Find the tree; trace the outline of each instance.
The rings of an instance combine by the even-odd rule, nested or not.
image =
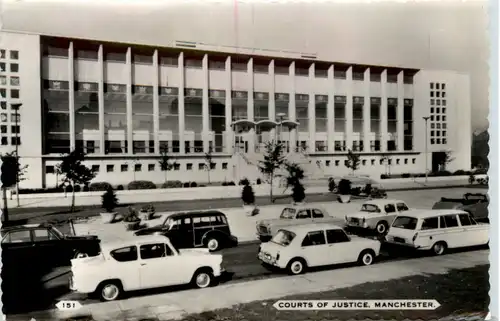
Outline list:
[[[292,188],[292,199],[296,202],[302,202],[305,198],[305,189],[301,182],[301,181],[305,176],[304,171],[299,164],[293,163],[285,163],[285,168],[287,172],[286,183],[287,181],[287,188],[291,186]]]
[[[208,182],[210,185],[210,172],[215,164],[212,160],[212,147],[210,147],[208,152],[204,154],[206,155],[204,156],[205,160],[205,169],[207,170],[208,178]]]
[[[347,157],[347,161],[345,164],[346,167],[352,170],[353,175],[355,171],[359,169],[360,163],[360,155],[355,153],[351,150],[349,148]]]
[[[75,204],[75,188],[74,188],[76,184],[88,184],[95,176],[94,171],[83,164],[85,159],[85,155],[82,151],[78,150],[74,150],[68,154],[63,157],[61,163],[57,167],[57,171],[62,177],[63,183],[68,183],[72,185],[72,191],[71,212],[75,211],[74,210]]]
[[[161,171],[165,171],[164,172],[165,183],[167,183],[167,172],[173,169],[177,162],[171,157],[170,156],[167,151],[162,151],[160,156],[159,163]]]
[[[306,196],[305,193],[305,189],[303,185],[299,182],[296,182],[293,187],[292,190],[292,197],[294,201],[294,202],[298,203],[303,201],[304,200]]]
[[[112,213],[118,204],[118,200],[115,192],[111,186],[109,186],[105,193],[101,196],[102,200],[102,208],[106,210],[107,211],[105,212]]]
[[[242,200],[245,205],[250,205],[255,203],[255,195],[253,189],[248,180],[248,179],[244,178],[243,183],[244,186],[242,190]]]
[[[3,199],[3,221],[6,222],[8,221],[8,214],[7,193],[7,189],[11,187],[16,185],[18,178],[16,174],[19,170],[19,163],[17,158],[14,153],[9,153],[0,156],[2,161],[1,170],[1,176]]]
[[[442,170],[446,170],[446,166],[450,163],[455,159],[452,155],[452,152],[450,151],[446,151],[444,154],[442,161],[440,165],[444,166],[443,167]]]
[[[284,148],[283,144],[275,141],[265,142],[264,160],[260,160],[258,164],[259,171],[270,180],[270,198],[271,202],[274,202],[273,197],[273,181],[276,175],[276,171],[280,169],[285,163]]]

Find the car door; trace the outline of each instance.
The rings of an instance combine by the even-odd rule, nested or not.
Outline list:
[[[185,237],[185,227],[183,224],[183,218],[176,218],[171,221],[171,225],[167,233],[165,234],[171,241],[176,247],[183,248],[188,247],[192,247],[192,244],[188,244],[188,243]]]
[[[125,291],[136,290],[141,289],[140,269],[141,267],[138,253],[137,246],[134,245],[115,249],[110,252],[110,255],[117,263],[110,275],[121,280]]]
[[[462,246],[466,247],[467,246],[473,246],[485,244],[488,240],[488,225],[478,225],[472,217],[468,213],[458,214],[460,224],[463,230]]]
[[[322,211],[318,209],[311,209],[312,219],[315,222],[320,222],[325,220],[325,217]]]
[[[325,259],[329,252],[329,248],[326,241],[324,230],[316,230],[308,233],[303,240],[301,246],[301,251],[300,255],[306,259],[308,266],[319,266],[329,264],[327,259]]]
[[[2,257],[4,268],[8,266],[11,267],[17,266],[29,268],[33,263],[37,261],[34,256],[36,252],[32,241],[30,229],[24,229],[20,230],[7,231],[2,239]]]
[[[449,248],[454,248],[462,246],[463,242],[464,241],[460,239],[464,236],[463,232],[463,228],[460,226],[457,214],[451,214],[440,216],[440,228],[443,233],[443,239],[447,244]]]
[[[358,259],[359,251],[351,245],[354,245],[349,238],[342,229],[330,229],[326,231],[326,237],[329,250],[327,255],[329,263],[327,264],[338,264],[342,263],[353,262]]]
[[[143,244],[139,246],[140,258],[139,257],[140,271],[140,280],[141,288],[144,289],[167,286],[177,284],[178,280],[175,274],[183,267],[175,264],[176,260],[169,260],[172,256],[172,251],[167,252],[167,248],[165,243],[154,243],[150,244]]]
[[[210,218],[205,216],[201,216],[203,217],[193,217],[194,240],[194,246],[197,247],[203,246],[203,237],[205,233],[212,229],[210,221]]]
[[[69,245],[64,240],[60,240],[47,228],[36,228],[32,230],[33,246],[38,256],[44,259],[40,262],[46,262],[54,267],[59,266],[65,265],[69,265],[69,261],[72,257],[72,250]]]

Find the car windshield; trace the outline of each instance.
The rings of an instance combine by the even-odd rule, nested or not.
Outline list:
[[[378,206],[371,204],[363,204],[361,210],[362,212],[379,213],[381,212]]]
[[[295,209],[291,208],[285,208],[282,212],[280,218],[291,219],[293,219],[295,215],[296,211]]]
[[[283,246],[287,246],[292,242],[296,235],[295,234],[295,233],[285,230],[279,230],[277,234],[272,238],[271,242]]]
[[[168,230],[172,229],[172,228],[177,222],[177,221],[171,218],[167,218],[164,222],[163,224],[166,229]]]
[[[64,234],[55,227],[52,227],[51,231],[60,239],[63,239],[64,238]]]
[[[397,228],[399,228],[411,230],[415,230],[417,223],[417,219],[412,217],[402,216],[400,216],[395,219],[392,225],[392,227]]]

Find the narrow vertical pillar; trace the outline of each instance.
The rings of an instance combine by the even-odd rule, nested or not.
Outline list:
[[[254,64],[253,58],[250,58],[247,65],[247,77],[249,77],[249,88],[247,96],[247,117],[249,121],[254,121],[254,69],[253,62]],[[256,130],[255,125],[248,134],[248,149],[251,153],[255,153],[256,134]]]
[[[178,110],[179,118],[179,147],[180,145],[179,154],[185,154],[185,98],[185,83],[184,60],[184,54],[182,51],[179,55],[178,60],[179,83],[178,94],[178,104],[179,112]]]
[[[380,120],[380,138],[381,152],[387,152],[388,125],[388,114],[387,116],[388,109],[387,104],[388,106],[387,95],[387,70],[384,70],[381,75],[381,97]]]
[[[153,54],[153,83],[152,81],[153,87],[153,133],[150,133],[150,140],[153,135],[154,145],[154,154],[160,154],[159,130],[160,130],[159,125],[160,121],[159,116],[159,97],[160,85],[159,87],[160,80],[159,59],[158,50],[155,50]]]
[[[127,89],[126,96],[126,108],[127,130],[127,135],[126,133],[127,141],[127,146],[129,155],[133,154],[133,117],[132,94],[132,52],[131,47],[128,46],[126,56],[126,91]]]
[[[100,45],[98,52],[98,71],[99,69],[98,76],[98,112],[99,126],[100,148],[99,150],[101,155],[103,155],[107,152],[105,151],[106,131],[104,113],[104,94],[105,96],[104,87],[104,50],[103,45]]]
[[[70,138],[69,136],[70,142],[70,151],[74,151],[76,142],[75,116],[75,89],[74,66],[74,49],[73,42],[70,42],[68,50],[68,69],[69,89],[68,87],[69,93],[69,124]]]
[[[269,71],[270,83],[271,85],[269,91],[269,99],[268,118],[273,121],[276,121],[276,104],[275,77],[275,63],[274,59],[270,61],[269,66]],[[278,141],[277,133],[277,129],[273,127],[270,131],[270,137],[275,140]]]
[[[225,91],[225,139],[224,137],[225,143],[225,152],[229,154],[233,154],[233,146],[234,142],[233,139],[232,116],[232,81],[231,60],[231,56],[227,56],[225,63],[225,74],[226,78]]]
[[[345,141],[347,150],[353,149],[353,82],[352,75],[353,69],[351,65],[347,70],[346,75],[347,88],[346,95],[346,108],[345,113],[346,117],[345,134]]]
[[[334,66],[330,65],[328,69],[328,91],[327,114],[327,151],[331,153],[334,152],[335,128],[334,112],[335,100],[334,73]]]
[[[396,113],[397,117],[397,137],[396,146],[398,151],[404,151],[404,75],[402,70],[397,77],[397,86],[398,90],[397,101],[397,109]]]
[[[209,82],[208,59],[208,55],[204,54],[202,61],[202,72],[203,76],[202,95],[202,132],[203,148],[204,152],[208,152],[209,148],[210,135],[209,134],[210,130],[209,103]]]
[[[295,63],[294,61],[290,64],[289,71],[289,76],[291,79],[291,87],[289,91],[289,98],[288,115],[288,119],[292,121],[296,121],[296,98],[295,93],[296,95],[295,82]],[[294,150],[296,146],[297,136],[297,128],[295,125],[294,127],[290,127],[289,132],[289,143],[290,151]]]
[[[370,68],[367,68],[364,73],[364,94],[363,117],[363,143],[364,147],[363,148],[363,152],[370,152],[370,142],[371,120],[371,114],[370,83]]]
[[[308,153],[314,153],[316,149],[315,148],[316,135],[315,120],[316,119],[315,114],[316,97],[315,96],[314,86],[310,86],[309,89],[308,115],[309,141],[307,145],[307,149]],[[315,73],[315,63],[312,63],[309,68],[309,72],[308,76],[310,85],[314,83]]]

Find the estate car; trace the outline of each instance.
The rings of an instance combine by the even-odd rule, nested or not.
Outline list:
[[[72,277],[70,281],[70,289],[78,293],[91,294],[97,294],[104,301],[112,301],[118,298],[123,292],[137,290],[193,283],[196,288],[205,288],[210,286],[223,271],[222,265],[222,255],[209,253],[208,249],[176,249],[171,243],[167,237],[159,235],[152,235],[138,238],[134,237],[128,240],[123,240],[102,244],[102,251],[100,256],[72,259]]]
[[[428,210],[412,211],[396,217],[386,236],[386,242],[391,244],[410,247],[419,250],[432,250],[434,254],[439,255],[443,254],[447,249],[474,246],[484,245],[489,242],[489,224],[476,222],[474,218],[468,213],[463,210]]]
[[[303,273],[309,267],[321,266],[353,262],[358,262],[362,265],[369,265],[373,263],[375,259],[379,254],[381,245],[380,241],[356,236],[347,235],[342,228],[334,224],[328,223],[312,223],[308,224],[287,227],[279,230],[270,242],[262,243],[259,250],[258,257],[265,265],[276,267],[282,269],[286,269],[289,273],[294,275]]]
[[[238,246],[238,239],[234,236],[231,233],[226,216],[220,211],[210,210],[212,211],[197,211],[178,213],[169,215],[162,224],[141,229],[133,233],[138,236],[157,234],[168,236],[174,246],[180,248],[206,247],[211,251],[215,251],[224,248]]]

